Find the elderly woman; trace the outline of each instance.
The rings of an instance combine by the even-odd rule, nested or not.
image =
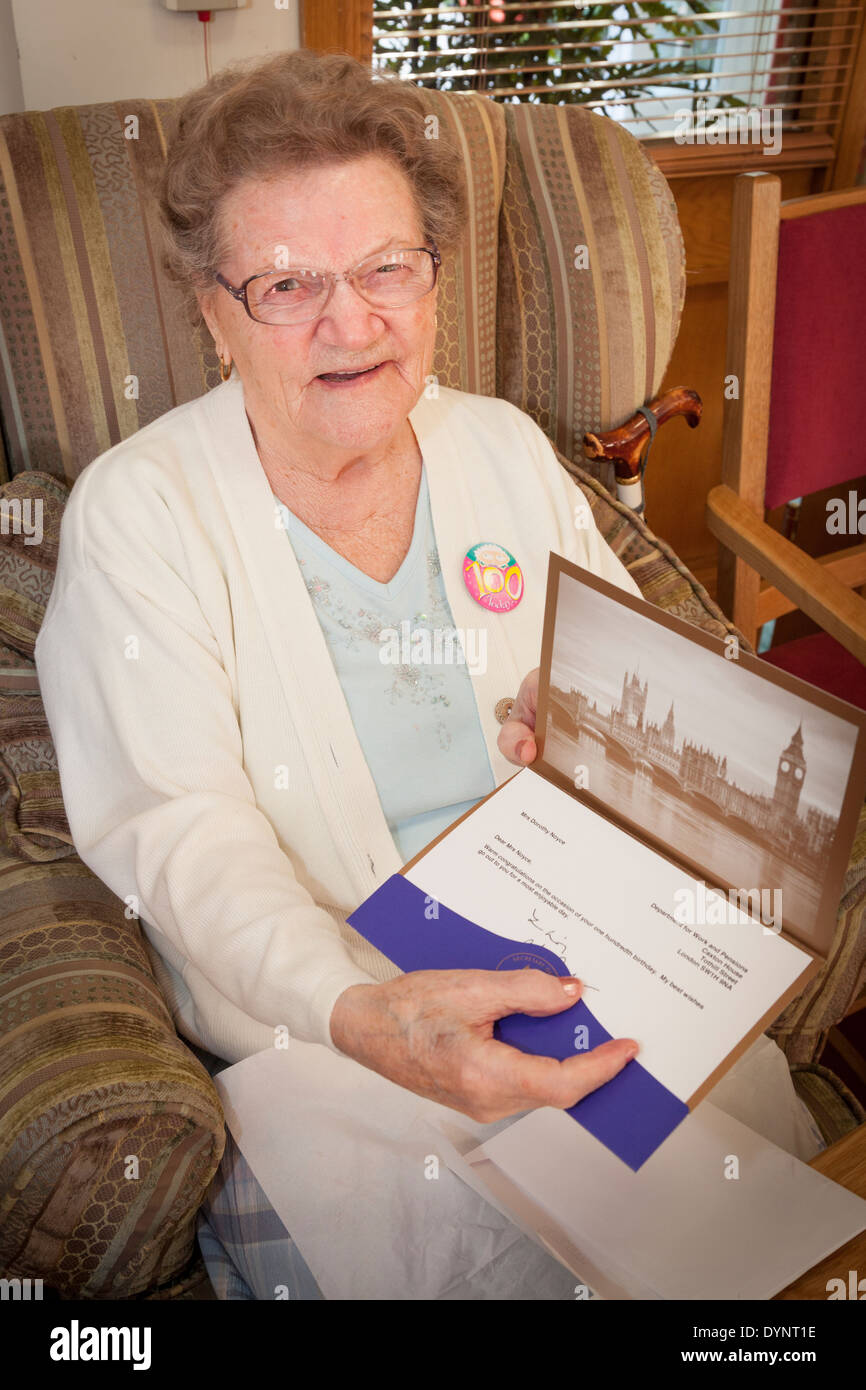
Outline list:
[[[460,156],[445,138],[427,140],[421,99],[410,85],[375,80],[350,58],[298,52],[218,76],[185,100],[167,161],[161,203],[172,271],[194,292],[219,356],[224,385],[174,410],[90,464],[75,484],[64,516],[57,580],[37,646],[38,673],[56,745],[70,827],[79,855],[138,915],[180,1032],[218,1059],[234,1062],[273,1045],[275,1028],[350,1057],[410,1090],[486,1122],[543,1105],[568,1107],[617,1073],[638,1048],[634,1039],[617,1040],[563,1063],[527,1056],[494,1040],[493,1022],[505,1012],[553,1013],[572,1005],[578,986],[537,971],[400,973],[344,920],[379,884],[472,804],[534,757],[534,692],[549,551],[555,550],[634,594],[637,587],[595,529],[581,494],[535,423],[507,402],[439,388],[431,376],[439,267],[459,243],[466,215]],[[210,1220],[202,1242],[223,1296],[270,1297],[276,1283],[313,1298],[317,1287],[282,1229],[275,1234],[276,1264],[265,1269],[235,1251],[228,1281]],[[463,583],[463,557],[480,542],[498,546],[521,565],[523,597],[509,612],[482,608]],[[382,635],[413,628],[484,635],[484,662],[388,664]],[[222,1227],[244,1248],[243,1214],[264,1205],[231,1142],[220,1181]],[[574,1279],[522,1237],[528,1297],[572,1297]],[[510,718],[500,724],[502,699],[520,691]]]

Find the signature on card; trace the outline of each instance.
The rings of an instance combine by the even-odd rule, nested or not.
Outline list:
[[[538,938],[544,938],[542,944],[548,944],[560,953],[564,960],[567,944],[564,940],[557,938],[553,932],[543,927],[537,916],[537,910],[533,909],[531,915],[527,920],[537,935],[526,939],[528,944],[539,944]],[[584,989],[598,990],[598,987],[584,983]]]

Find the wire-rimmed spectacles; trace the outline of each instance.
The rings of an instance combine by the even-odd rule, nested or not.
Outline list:
[[[271,269],[251,275],[238,288],[234,287],[217,271],[214,276],[217,282],[245,307],[247,313],[255,322],[283,326],[308,322],[318,317],[326,308],[338,280],[346,279],[361,297],[373,307],[389,309],[402,307],[424,296],[435,288],[441,257],[434,243],[432,248],[397,248],[369,256],[352,269],[341,274],[304,268]]]

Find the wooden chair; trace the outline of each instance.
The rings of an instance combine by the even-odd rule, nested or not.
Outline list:
[[[866,319],[866,187],[781,202],[778,176],[747,172],[735,180],[731,246],[726,393],[721,484],[712,490],[707,501],[707,524],[719,541],[719,603],[758,651],[761,626],[799,608],[823,630],[759,652],[767,661],[866,709],[866,600],[853,591],[866,583],[866,543],[859,542],[815,559],[792,542],[802,496],[831,487],[840,489],[839,505],[849,506],[847,482],[866,474],[863,422],[863,326]],[[766,523],[764,510],[786,504],[784,535]]]

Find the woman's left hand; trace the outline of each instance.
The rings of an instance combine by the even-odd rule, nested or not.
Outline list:
[[[499,750],[508,760],[521,767],[533,762],[538,754],[535,738],[535,725],[538,691],[539,667],[524,677],[508,718],[502,726],[498,739]]]

